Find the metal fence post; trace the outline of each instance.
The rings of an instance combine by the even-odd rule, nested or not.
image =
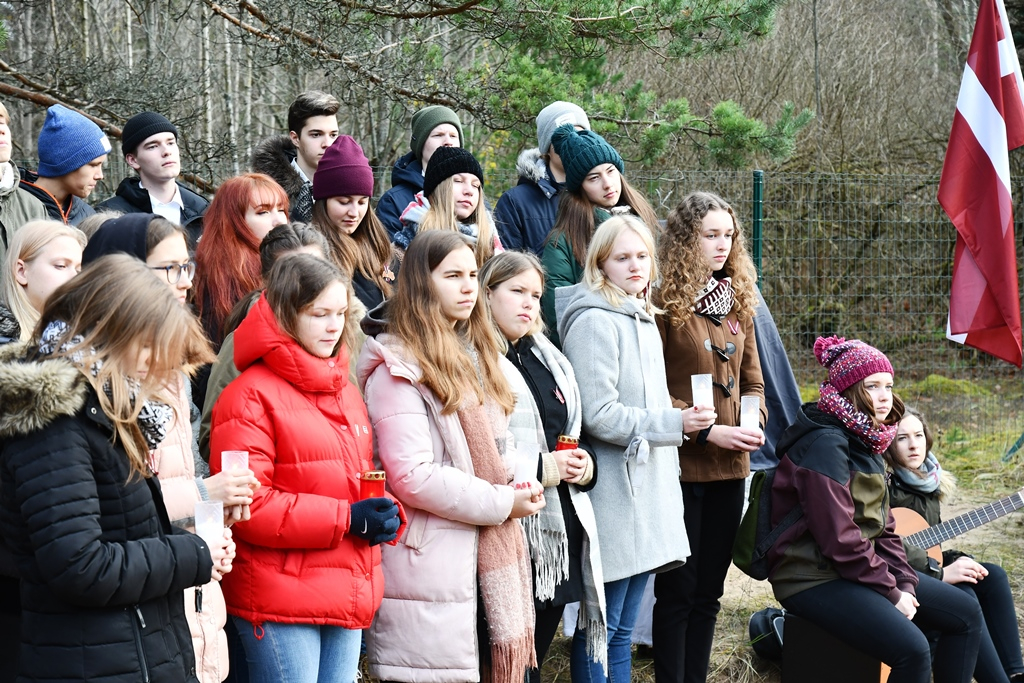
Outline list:
[[[752,216],[752,240],[752,256],[757,274],[759,287],[761,283],[762,263],[763,215],[764,174],[763,170],[753,170]]]

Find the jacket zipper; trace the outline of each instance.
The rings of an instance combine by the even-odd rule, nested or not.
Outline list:
[[[150,683],[150,676],[143,646],[142,635],[141,630],[146,628],[146,624],[139,606],[135,604],[134,609],[137,620],[137,624],[135,618],[132,619],[132,623],[136,649],[142,672],[142,679],[143,683]]]

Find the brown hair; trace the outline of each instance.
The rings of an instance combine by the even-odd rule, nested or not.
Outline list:
[[[280,328],[293,339],[298,339],[298,318],[321,294],[331,284],[340,283],[345,287],[348,310],[352,310],[352,287],[342,271],[327,260],[306,253],[292,253],[280,257],[272,268],[266,284],[266,298]],[[352,315],[346,315],[343,333],[332,353],[336,355],[341,345],[353,350],[356,337],[357,322]]]
[[[656,293],[658,303],[666,312],[673,326],[682,326],[693,314],[693,307],[698,293],[707,283],[712,271],[703,252],[701,241],[704,218],[712,211],[725,211],[731,216],[734,231],[730,253],[723,267],[724,274],[731,278],[735,298],[732,310],[740,320],[752,318],[757,308],[756,273],[753,263],[746,250],[743,231],[732,207],[719,196],[708,192],[693,192],[686,196],[668,216],[665,229],[659,244],[659,262],[663,265],[662,278]]]
[[[864,380],[860,380],[853,385],[842,391],[841,395],[853,404],[856,409],[866,414],[871,418],[873,423],[878,424],[874,416],[873,402],[864,384]],[[906,410],[905,405],[895,391],[892,395],[893,402],[890,412],[880,424],[887,425],[897,424],[902,418]]]
[[[586,263],[586,254],[597,227],[593,210],[599,207],[589,200],[582,188],[577,192],[566,191],[560,200],[555,224],[548,238],[553,244],[561,235],[565,236],[575,259],[581,264]],[[652,231],[656,231],[659,225],[656,213],[641,192],[630,185],[624,175],[620,172],[621,190],[618,206],[628,206]]]
[[[899,421],[908,416],[912,416],[917,418],[921,422],[926,443],[926,451],[931,452],[933,447],[934,441],[933,435],[928,423],[920,412],[913,408],[904,405],[904,411]],[[882,456],[890,469],[894,471],[900,469],[923,476],[919,470],[911,470],[901,463],[896,456],[896,440],[895,437]]]
[[[95,391],[102,409],[113,424],[115,441],[126,451],[132,472],[148,478],[148,445],[136,421],[145,401],[153,397],[168,402],[165,388],[179,370],[191,374],[196,366],[212,362],[215,358],[198,321],[172,294],[165,283],[154,277],[144,263],[127,254],[112,254],[97,259],[74,278],[57,289],[47,301],[33,335],[37,343],[48,323],[62,321],[68,326],[56,345],[57,349],[79,335],[83,339],[64,350],[59,350],[50,355],[70,359],[76,354],[84,355],[75,364]],[[144,345],[151,349],[150,373],[140,381],[134,396],[126,381],[136,377],[137,354]],[[89,369],[98,363],[99,367],[95,375]]]
[[[288,130],[300,135],[308,119],[317,116],[335,116],[340,108],[340,102],[333,96],[328,93],[317,90],[310,90],[299,94],[289,107],[287,117]]]
[[[359,273],[381,290],[385,298],[390,298],[392,291],[391,284],[384,277],[384,268],[392,261],[393,249],[386,230],[373,209],[368,204],[366,213],[354,232],[350,236],[335,226],[329,217],[327,209],[327,198],[314,201],[311,224],[328,242],[328,255],[331,261],[351,277]]]
[[[515,404],[515,398],[500,368],[501,344],[484,305],[475,306],[468,320],[457,323],[454,329],[442,310],[430,275],[450,253],[462,248],[472,249],[472,241],[461,233],[449,231],[429,231],[417,235],[411,242],[404,259],[396,293],[389,303],[387,330],[401,340],[407,350],[420,365],[423,384],[433,391],[444,404],[442,413],[451,414],[458,410],[466,399],[466,391],[474,392],[480,404],[488,397],[497,402],[510,415]],[[475,353],[475,360],[467,346]]]

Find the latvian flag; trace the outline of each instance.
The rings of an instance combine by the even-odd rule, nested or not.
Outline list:
[[[947,337],[1022,367],[1021,318],[1011,197],[1008,151],[1024,144],[1024,82],[1002,0],[982,0],[961,85],[938,192],[938,200],[957,229]]]

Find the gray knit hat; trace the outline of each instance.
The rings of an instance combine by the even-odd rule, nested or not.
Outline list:
[[[424,144],[433,129],[442,124],[451,124],[458,130],[460,145],[464,145],[464,135],[460,119],[454,111],[442,105],[432,105],[419,110],[413,115],[411,124],[412,132],[410,147],[416,159],[421,161]]]
[[[537,128],[538,149],[542,155],[546,154],[550,151],[552,132],[561,125],[568,124],[590,130],[591,126],[587,115],[583,109],[575,104],[563,101],[557,101],[542,109],[536,118]]]
[[[613,164],[620,173],[624,172],[624,165],[620,155],[603,137],[589,130],[578,131],[570,124],[565,124],[555,129],[551,139],[552,146],[561,158],[566,175],[565,188],[572,192],[578,192],[584,179],[591,170],[602,164]]]
[[[111,151],[111,144],[107,137],[97,125],[88,118],[61,105],[56,104],[48,108],[43,127],[38,137],[37,148],[39,159],[38,176],[51,178],[63,176],[76,170]]]

